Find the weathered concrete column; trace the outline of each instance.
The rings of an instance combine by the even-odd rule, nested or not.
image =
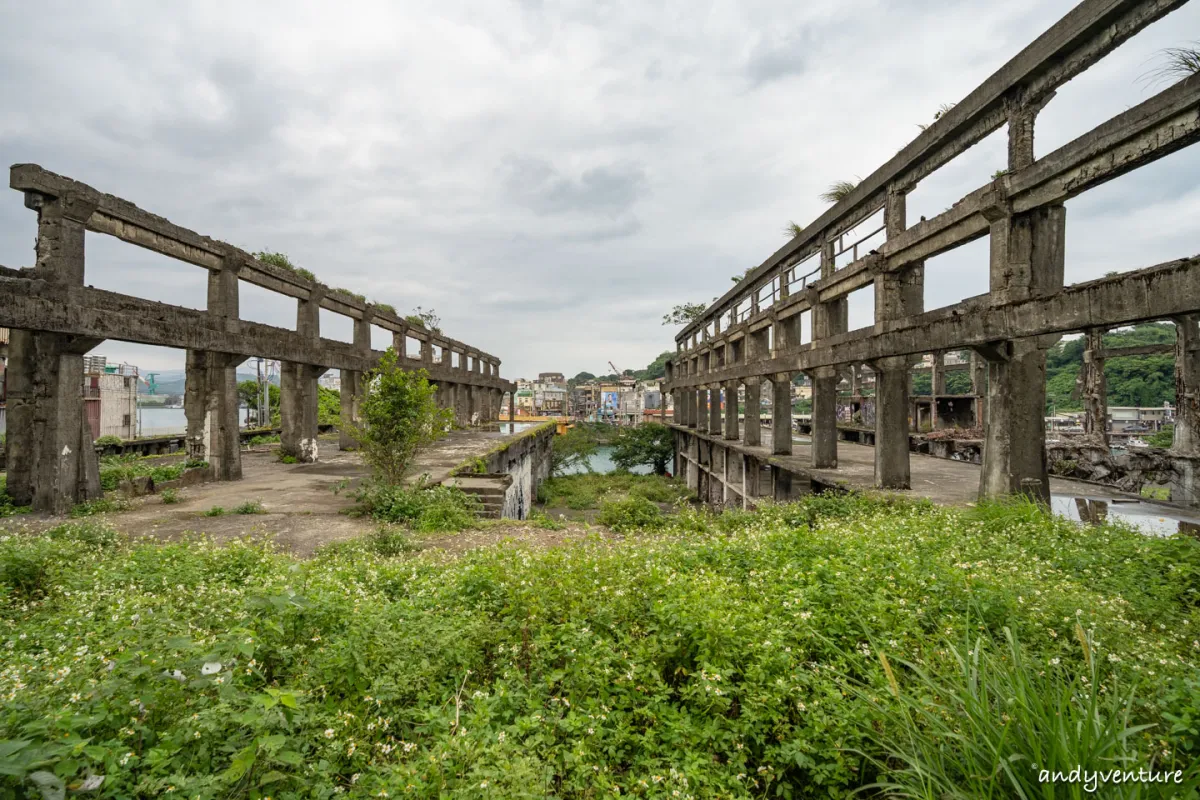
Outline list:
[[[241,478],[239,424],[236,367],[243,360],[241,356],[206,351],[188,350],[186,360],[184,407],[187,424],[186,446],[189,460],[207,460],[215,480],[237,480]]]
[[[738,381],[725,381],[723,389],[725,407],[724,422],[724,431],[723,438],[735,441],[740,439],[739,428],[737,389]]]
[[[813,468],[836,468],[838,464],[837,443],[838,439],[837,422],[837,388],[839,377],[837,367],[819,367],[808,373],[812,384],[812,416],[811,455]]]
[[[710,415],[709,408],[709,389],[705,386],[699,386],[696,393],[697,401],[696,429],[700,432],[707,432]]]
[[[319,426],[319,389],[318,380],[327,370],[323,367],[287,361],[281,363],[280,409],[281,423],[281,452],[303,463],[317,462],[319,454],[318,442]],[[297,299],[297,333],[315,343],[320,343],[320,304],[324,294],[319,287],[314,287],[308,299]]]
[[[509,392],[509,396],[508,413],[510,422],[515,422],[516,418],[515,407],[515,388]]]
[[[1048,505],[1050,499],[1049,480],[1045,439],[1046,350],[1057,337],[1043,337],[1001,342],[990,348],[980,348],[980,353],[988,362],[988,396],[980,490],[981,496],[990,497],[1022,493]]]
[[[709,411],[708,432],[715,437],[720,435],[722,430],[721,386],[720,383],[710,386],[709,395]]]
[[[358,444],[350,429],[361,424],[360,411],[362,398],[365,391],[364,374],[358,370],[340,369],[341,387],[340,394],[341,416],[341,425],[339,425],[339,447],[343,450],[357,450]],[[371,353],[370,329],[371,307],[367,306],[362,318],[354,319],[354,349],[365,357]]]
[[[758,377],[745,379],[744,426],[743,442],[748,446],[759,446],[761,442],[761,381]]]
[[[682,404],[682,391],[679,389],[674,389],[671,393],[673,408],[673,423],[677,425],[684,424],[682,417],[683,413],[681,408]],[[663,417],[665,422],[666,410],[664,406],[663,413]]]
[[[782,372],[771,376],[773,390],[772,395],[772,453],[776,455],[789,455],[793,452],[792,441],[791,372]]]
[[[908,355],[875,360],[870,364],[875,374],[875,410],[876,418],[875,465],[874,474],[876,487],[887,489],[909,489],[911,484],[909,455],[909,385],[912,362]]]
[[[57,514],[66,513],[77,503],[97,498],[102,495],[92,433],[84,413],[82,356],[104,340],[14,329],[11,333],[7,371],[7,491],[15,505],[32,505],[35,510]]]
[[[1200,315],[1193,314],[1174,318],[1177,332],[1175,357],[1176,415],[1172,451],[1180,456],[1200,457]]]
[[[1107,390],[1104,370],[1105,362],[1103,355],[1102,330],[1093,328],[1086,331],[1086,348],[1083,354],[1083,362],[1079,377],[1081,398],[1084,406],[1083,426],[1085,435],[1104,447],[1108,447],[1107,402]]]
[[[63,514],[76,503],[100,497],[98,466],[89,425],[84,412],[82,356],[104,340],[25,330],[11,331],[7,384],[7,491],[16,505],[32,505],[35,510]],[[38,212],[35,276],[66,297],[84,282],[85,223],[96,207],[96,198],[72,195],[59,198],[26,191],[25,206]]]
[[[974,426],[980,428],[984,425],[986,413],[987,377],[988,373],[987,362],[979,354],[972,350],[970,354],[971,380],[971,391],[974,398],[974,407],[975,415]]]
[[[940,429],[938,410],[938,398],[945,394],[945,354],[942,350],[933,353],[933,361],[931,369],[931,406],[930,410],[931,420],[931,431]]]

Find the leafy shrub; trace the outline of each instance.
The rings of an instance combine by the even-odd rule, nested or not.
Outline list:
[[[534,527],[546,530],[561,530],[565,528],[565,524],[551,517],[539,509],[535,509],[530,510],[527,520]]]
[[[73,518],[80,518],[99,514],[125,511],[131,509],[133,505],[129,499],[116,496],[103,497],[77,504],[69,511],[69,516]]]
[[[380,556],[393,557],[407,554],[420,550],[418,546],[413,544],[407,533],[403,529],[390,525],[381,525],[377,530],[367,536],[367,540],[369,547]]]
[[[619,532],[625,532],[641,530],[656,530],[665,526],[666,517],[657,505],[644,497],[632,496],[623,500],[605,501],[601,507],[597,522]]]
[[[246,515],[265,514],[267,511],[260,500],[250,500],[240,504],[233,509],[233,514]]]
[[[543,481],[538,487],[538,501],[549,508],[565,507],[577,510],[598,508],[604,500],[617,500],[631,496],[637,496],[654,502],[673,503],[690,496],[690,492],[677,480],[655,475],[637,475],[629,473],[618,473],[607,475],[578,474],[555,477]]]
[[[224,507],[218,506],[214,506],[204,512],[204,516],[213,517],[222,516],[226,514]]]
[[[178,490],[174,488],[163,489],[160,494],[161,500],[163,504],[175,504],[179,502]]]
[[[70,522],[55,527],[48,530],[43,534],[47,539],[81,544],[92,547],[103,548],[115,546],[120,540],[119,534],[112,528],[107,525],[95,522]]]
[[[247,446],[256,446],[265,444],[280,443],[281,439],[280,434],[275,434],[261,435],[256,435],[247,440]]]
[[[20,546],[16,543],[0,544],[0,587],[7,591],[0,591],[0,600],[7,592],[25,599],[39,597],[45,593],[49,584],[50,560],[46,550],[32,545]]]
[[[412,486],[394,486],[373,480],[352,493],[361,511],[380,521],[405,525],[415,530],[425,532],[457,531],[477,527],[479,504],[476,498],[456,488],[439,485],[428,487],[422,482]]]
[[[156,484],[178,479],[188,467],[199,465],[207,466],[207,462],[179,462],[172,464],[164,464],[156,457],[142,457],[135,454],[104,456],[100,460],[100,478],[101,488],[106,491],[112,491],[118,488],[123,481],[130,481],[136,477],[149,476]]]
[[[123,443],[123,439],[115,435],[109,434],[98,437],[93,444],[103,447],[120,445]]]
[[[664,475],[669,464],[673,461],[675,444],[673,431],[664,424],[650,422],[622,429],[616,439],[612,457],[613,462],[620,468],[627,469],[637,466],[651,466],[656,475]]]
[[[294,464],[298,463],[298,459],[293,455],[289,454],[285,454],[281,451],[277,451],[279,462],[285,464]]]

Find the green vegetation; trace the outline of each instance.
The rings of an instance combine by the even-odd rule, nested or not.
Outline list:
[[[617,501],[630,497],[637,497],[657,503],[672,504],[686,499],[691,495],[683,484],[674,479],[659,475],[639,475],[628,473],[616,473],[608,475],[582,474],[553,477],[541,483],[538,489],[538,502],[549,508],[569,508],[574,510],[597,509],[605,502]]]
[[[32,510],[32,506],[20,506],[14,505],[13,500],[7,492],[7,474],[0,474],[0,518],[11,516],[18,514],[30,513]]]
[[[1143,438],[1148,445],[1159,448],[1168,449],[1173,446],[1174,436],[1174,424],[1166,424],[1158,431]]]
[[[161,491],[160,496],[163,504],[177,504],[179,500],[178,490],[174,488],[169,488]]]
[[[659,530],[667,524],[667,518],[657,504],[646,498],[634,493],[625,498],[616,500],[606,500],[601,503],[600,512],[596,519],[598,523],[621,533],[643,530]]]
[[[857,186],[860,181],[838,180],[831,184],[827,190],[819,195],[820,199],[826,202],[834,203],[838,202],[851,194]]]
[[[332,291],[337,292],[354,299],[364,304],[368,303],[365,295],[355,292],[345,288],[337,287],[333,287]]]
[[[682,303],[674,306],[662,319],[662,325],[667,326],[684,326],[702,317],[708,305],[701,303]]]
[[[1108,405],[1113,406],[1161,407],[1164,402],[1175,402],[1174,374],[1175,368],[1173,354],[1143,356],[1129,356],[1106,359],[1105,366]],[[1086,344],[1085,336],[1067,341],[1061,341],[1047,352],[1047,400],[1057,411],[1082,409],[1082,402],[1074,395]],[[1105,334],[1102,339],[1104,348],[1110,348],[1171,343],[1175,342],[1175,326],[1170,323],[1149,323]]]
[[[101,447],[118,446],[122,444],[123,442],[122,438],[116,435],[108,434],[95,439],[94,444]]]
[[[791,239],[795,238],[803,234],[804,230],[803,226],[800,225],[793,221],[789,221],[783,230],[783,234],[786,238]]]
[[[261,434],[250,437],[247,441],[247,446],[257,446],[267,444],[277,444],[281,442],[281,438],[280,434],[273,434],[261,435]]]
[[[204,512],[204,516],[213,517],[224,516],[226,512],[225,508],[220,506],[214,506]]]
[[[433,309],[426,310],[419,306],[414,309],[412,314],[406,316],[405,320],[411,324],[428,330],[437,333],[441,334],[440,318]]]
[[[106,491],[116,490],[123,481],[130,481],[137,477],[149,476],[156,484],[177,479],[188,469],[207,467],[207,462],[187,460],[165,465],[157,462],[157,457],[142,457],[131,453],[122,455],[105,456],[100,459],[99,466],[101,488]]]
[[[553,438],[550,462],[550,475],[563,475],[569,472],[581,469],[591,472],[590,460],[596,452],[598,446],[597,439],[587,426],[578,424],[568,428],[566,432]]]
[[[377,310],[382,311],[394,315],[396,314],[396,310],[394,306],[390,304],[377,302],[373,304]]]
[[[474,497],[456,488],[440,485],[428,487],[421,480],[414,486],[393,485],[373,480],[352,493],[358,504],[358,510],[382,522],[405,525],[413,530],[424,532],[458,531],[478,526],[479,503]]]
[[[127,498],[116,496],[103,497],[77,504],[69,511],[69,516],[73,518],[81,518],[101,514],[125,511],[132,508],[132,502]]]
[[[429,383],[425,370],[406,370],[400,368],[395,348],[388,348],[377,367],[366,374],[364,381],[366,389],[360,408],[362,424],[353,429],[365,462],[370,466],[378,479],[389,485],[400,484],[418,452],[443,436],[453,420],[453,410],[439,407],[435,400],[435,387]]]
[[[246,515],[254,515],[268,513],[260,500],[246,501],[240,504],[233,509],[233,514]]]
[[[405,533],[388,529],[301,561],[261,543],[112,543],[100,533],[8,537],[0,542],[0,793],[38,795],[27,777],[40,769],[70,784],[104,774],[97,797],[324,797],[341,788],[348,797],[687,797],[847,798],[856,788],[883,784],[885,797],[1011,797],[1034,782],[1038,765],[1094,765],[1097,757],[1123,757],[1101,768],[1187,770],[1192,781],[1200,764],[1197,589],[1200,543],[1184,537],[1147,537],[1114,524],[1082,527],[1019,504],[963,511],[839,495],[722,516],[685,508],[651,536],[592,540],[555,548],[494,547],[445,558],[413,556]],[[1097,796],[1189,796],[1187,787],[1157,785]],[[1082,785],[1033,786],[1027,797],[1086,797]]]
[[[664,475],[674,458],[674,434],[670,428],[660,423],[644,423],[640,425],[621,429],[615,441],[612,459],[618,468],[628,470],[636,466],[650,466],[657,475]]]
[[[296,456],[283,453],[282,450],[278,450],[278,462],[285,464],[295,464],[299,462]]]
[[[1189,46],[1165,48],[1158,52],[1159,62],[1147,76],[1152,84],[1162,81],[1179,81],[1200,73],[1200,41],[1196,41]]]
[[[258,261],[278,267],[294,273],[310,281],[316,281],[315,275],[309,270],[294,265],[285,254],[266,251],[261,251],[252,254]]]

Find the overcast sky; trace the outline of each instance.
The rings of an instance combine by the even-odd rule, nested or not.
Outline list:
[[[833,180],[866,176],[915,136],[942,103],[956,102],[1074,5],[1064,0],[671,2],[516,2],[234,3],[206,2],[0,3],[0,162],[33,162],[114,193],[186,227],[245,248],[281,251],[331,285],[344,286],[406,312],[416,306],[437,309],[445,333],[499,356],[508,379],[548,371],[605,373],[610,359],[620,368],[641,368],[674,342],[660,316],[678,301],[709,301],[731,287],[730,276],[762,261],[783,243],[786,222],[809,223],[826,207],[817,197]],[[1067,279],[1074,282],[1195,254],[1200,206],[1200,148],[1192,148],[1068,203]],[[1061,90],[1038,119],[1036,152],[1040,157],[1163,88],[1143,80],[1159,49],[1200,39],[1200,3],[1193,3],[1160,21]],[[102,236],[88,234],[87,283],[195,308],[204,305],[204,271]],[[1003,129],[928,179],[909,199],[909,219],[938,213],[1005,165]],[[987,291],[986,239],[928,262],[927,308]],[[36,220],[14,191],[0,201],[0,265],[30,265]],[[294,328],[295,302],[243,284],[242,317]],[[157,370],[183,367],[180,352],[108,341],[94,352]],[[350,321],[325,312],[323,334],[348,340]],[[870,324],[871,301],[856,296],[850,325]]]

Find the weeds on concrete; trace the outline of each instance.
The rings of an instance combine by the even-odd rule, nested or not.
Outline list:
[[[226,514],[226,509],[220,506],[214,506],[202,513],[204,516],[213,517],[222,516]]]
[[[98,514],[119,512],[131,509],[133,505],[129,499],[117,496],[109,496],[77,504],[69,511],[69,517],[78,518],[93,516]]]
[[[248,515],[263,514],[268,513],[260,500],[252,500],[246,501],[240,504],[233,509],[232,513],[242,515]]]

